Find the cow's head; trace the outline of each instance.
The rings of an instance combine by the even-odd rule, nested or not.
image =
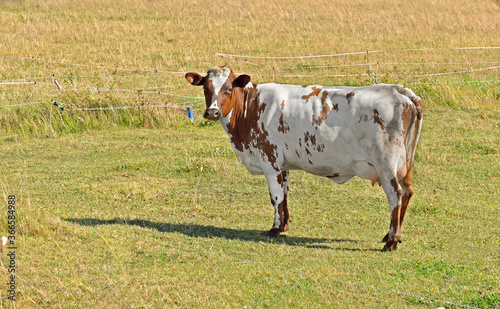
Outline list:
[[[250,81],[250,76],[246,75],[240,75],[236,79],[231,69],[225,67],[216,67],[209,70],[205,78],[197,73],[188,73],[184,76],[188,82],[195,86],[203,86],[206,103],[206,110],[204,116],[204,118],[211,120],[218,120],[226,116],[233,109],[235,98],[235,88],[244,88]]]

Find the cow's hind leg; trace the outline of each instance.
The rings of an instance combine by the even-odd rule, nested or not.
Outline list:
[[[399,217],[399,227],[400,231],[403,223],[403,222],[410,200],[414,193],[414,190],[411,184],[409,185],[408,185],[403,182],[401,185],[402,190],[401,205],[401,209]],[[397,247],[397,243],[392,243],[388,244],[389,240],[389,236],[390,232],[385,235],[385,236],[381,242],[386,243],[385,250],[395,250]],[[391,217],[390,231],[393,227],[393,221]],[[399,239],[399,242],[401,242],[401,239]]]
[[[380,178],[382,186],[387,197],[391,213],[390,228],[388,233],[381,242],[385,242],[384,251],[389,251],[396,250],[398,243],[401,243],[401,220],[403,211],[402,210],[402,200],[403,190],[398,181],[396,177],[391,178],[381,179]]]
[[[275,211],[273,226],[269,232],[269,236],[274,237],[279,236],[281,232],[288,230],[289,216],[287,205],[288,179],[288,171],[277,171],[272,173],[266,173],[266,178],[268,185],[271,201]]]
[[[401,228],[406,212],[410,200],[414,193],[414,189],[413,189],[412,185],[407,185],[403,183],[401,186],[402,186],[402,206],[400,218],[400,228]]]

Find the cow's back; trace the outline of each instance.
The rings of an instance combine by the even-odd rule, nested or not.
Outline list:
[[[263,84],[258,86],[258,104],[265,104],[265,109],[260,117],[260,127],[266,131],[266,138],[275,148],[276,165],[285,170],[299,169],[330,178],[339,182],[343,182],[358,174],[356,169],[364,169],[365,165],[375,165],[382,154],[387,153],[402,156],[405,148],[404,141],[404,111],[413,110],[412,96],[416,97],[410,90],[398,85],[376,85],[361,87],[336,87],[281,85],[275,84]],[[364,178],[370,178],[365,175],[357,175]]]

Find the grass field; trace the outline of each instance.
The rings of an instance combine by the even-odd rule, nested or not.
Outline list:
[[[167,130],[126,129],[66,135],[57,139],[33,139],[20,142],[8,141],[2,147],[2,182],[4,194],[15,194],[18,202],[18,276],[28,281],[17,281],[20,306],[102,308],[212,307],[223,308],[364,306],[379,308],[424,307],[446,305],[394,293],[399,292],[471,306],[497,308],[500,303],[499,277],[500,213],[494,198],[500,189],[499,178],[500,149],[498,142],[499,112],[428,112],[417,159],[416,193],[403,229],[404,242],[396,253],[382,253],[380,240],[386,232],[389,216],[386,199],[381,189],[359,179],[342,186],[301,172],[291,173],[290,209],[293,222],[285,236],[272,240],[261,234],[270,228],[273,219],[265,179],[249,175],[233,153],[220,125],[180,124]]]
[[[24,1],[0,1],[1,38],[0,45],[0,182],[4,198],[0,207],[0,236],[7,235],[8,195],[16,195],[16,280],[17,303],[7,300],[8,256],[2,256],[0,306],[7,308],[329,308],[416,308],[457,307],[500,308],[500,210],[497,196],[500,191],[500,49],[452,49],[459,47],[499,47],[500,7],[493,1],[319,1],[211,1],[93,1]],[[220,124],[202,121],[203,100],[201,90],[186,84],[182,73],[192,71],[204,72],[213,65],[224,65],[251,75],[255,82],[269,82],[274,80],[285,83],[366,85],[376,82],[405,83],[424,100],[424,125],[417,153],[415,191],[402,232],[403,241],[397,252],[383,253],[381,240],[390,222],[386,198],[381,189],[357,178],[342,186],[302,172],[292,172],[289,199],[292,222],[290,231],[275,240],[261,234],[271,228],[272,214],[265,178],[249,175],[235,155]],[[217,52],[258,57],[336,54],[379,50],[387,52],[318,58],[280,59],[242,58],[245,62],[213,55]],[[187,103],[195,106],[195,122],[186,121],[183,111]],[[133,106],[142,108],[89,111],[78,108],[111,108]],[[50,81],[55,75],[64,88],[59,91]],[[51,105],[55,100],[67,108],[64,112]]]

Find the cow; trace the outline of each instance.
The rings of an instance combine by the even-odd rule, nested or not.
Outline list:
[[[290,219],[287,204],[287,196],[290,170],[302,170],[312,174],[325,177],[341,185],[355,176],[377,183],[382,187],[387,197],[391,214],[389,231],[382,240],[385,252],[395,250],[401,241],[401,227],[410,199],[414,192],[412,185],[414,178],[414,156],[421,129],[423,115],[421,99],[411,90],[400,85],[378,84],[360,87],[337,86],[331,87],[316,85],[305,86],[270,83],[257,85],[252,83],[249,75],[243,74],[236,76],[231,69],[226,66],[211,68],[205,76],[195,73],[188,73],[184,76],[190,84],[203,87],[206,104],[204,118],[215,121],[219,120],[228,135],[234,151],[251,174],[264,174],[267,181],[271,202],[274,208],[274,223],[269,235],[275,237],[288,230]]]

